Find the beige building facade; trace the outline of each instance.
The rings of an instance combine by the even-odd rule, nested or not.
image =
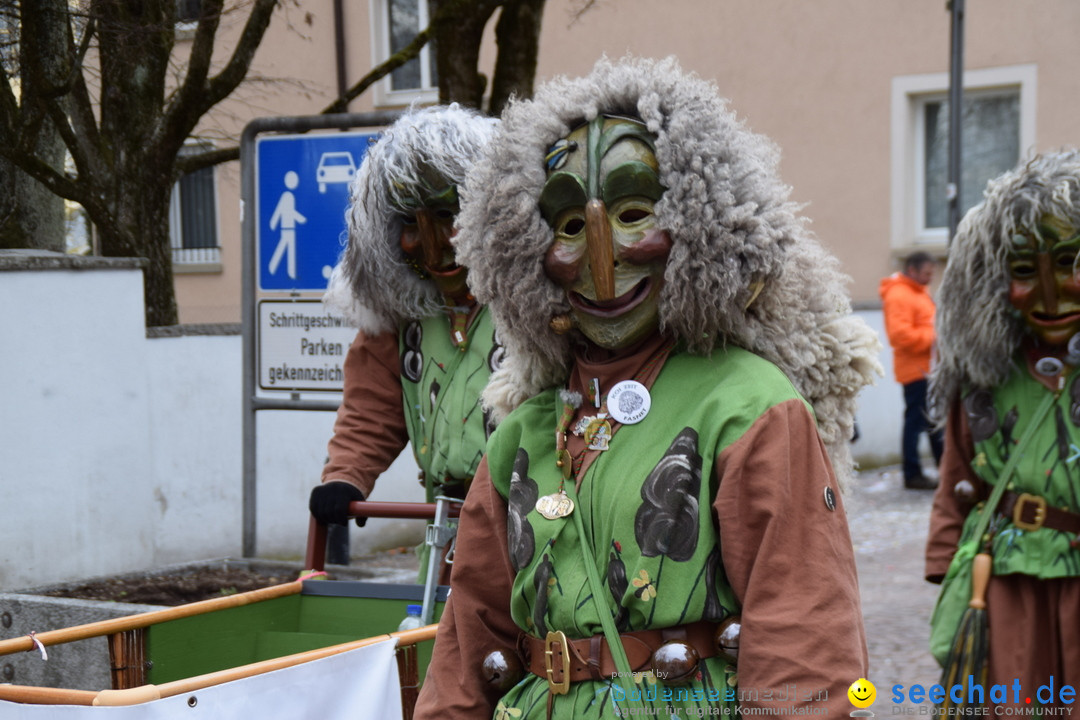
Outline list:
[[[781,171],[820,239],[842,260],[857,307],[874,308],[879,278],[897,269],[896,259],[918,248],[945,257],[947,242],[945,203],[950,14],[943,0],[596,0],[582,13],[583,0],[548,0],[543,22],[537,82],[558,74],[581,75],[602,55],[677,56],[683,67],[715,82],[732,107],[751,129],[769,137],[782,149]],[[961,193],[965,205],[977,202],[986,179],[1032,154],[1080,144],[1080,96],[1075,92],[1080,50],[1074,35],[1080,24],[1080,4],[1074,0],[967,0],[965,22],[965,172]],[[244,126],[252,117],[318,114],[337,96],[339,56],[349,86],[390,53],[396,28],[407,43],[410,22],[426,22],[426,3],[421,0],[355,0],[341,3],[342,43],[335,43],[335,0],[299,0],[279,8],[256,58],[252,80],[207,120],[204,135],[219,145],[236,144]],[[176,286],[182,323],[238,322],[241,315],[241,227],[239,162],[211,170],[217,254],[176,253]],[[429,66],[398,73],[396,89],[385,81],[350,104],[350,112],[400,108],[415,100],[435,101]],[[490,73],[495,43],[491,32],[481,55]]]

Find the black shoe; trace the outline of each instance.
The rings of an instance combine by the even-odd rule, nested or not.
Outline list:
[[[925,490],[935,490],[938,486],[938,481],[920,475],[912,478],[905,479],[904,486],[906,489]]]

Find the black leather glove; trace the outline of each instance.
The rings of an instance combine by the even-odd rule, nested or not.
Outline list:
[[[330,481],[314,487],[309,498],[309,511],[315,519],[325,524],[334,524],[345,525],[348,520],[348,507],[350,502],[365,500],[364,494],[352,484],[341,481]],[[361,527],[366,523],[366,518],[356,517],[356,524]]]

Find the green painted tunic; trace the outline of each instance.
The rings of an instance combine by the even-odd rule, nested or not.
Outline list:
[[[452,342],[446,316],[442,314],[406,324],[399,334],[401,380],[405,418],[417,463],[424,474],[428,503],[441,493],[464,498],[465,484],[472,478],[484,452],[490,429],[478,400],[491,372],[501,359],[502,347],[496,342],[494,329],[487,308],[480,308],[466,331],[467,340],[463,350]]]
[[[1025,449],[1016,467],[1010,489],[1043,497],[1050,506],[1077,512],[1080,506],[1080,373],[1074,373]],[[983,481],[994,484],[1039,404],[1050,390],[1029,375],[1021,360],[1006,382],[990,391],[981,389],[967,393],[963,402],[974,444],[973,471]],[[1072,535],[1045,527],[1031,531],[1016,528],[1011,517],[1001,518],[993,541],[994,575],[1005,575],[1019,573],[1045,579],[1080,576],[1080,549],[1071,548]],[[970,512],[965,522],[963,537],[968,537],[982,507],[981,503]]]
[[[719,621],[739,610],[722,565],[719,536],[711,510],[718,482],[713,473],[717,456],[745,433],[768,408],[799,396],[789,381],[773,364],[734,346],[709,358],[679,354],[669,357],[651,389],[652,409],[640,424],[619,426],[607,450],[588,467],[577,494],[568,482],[588,538],[580,538],[572,517],[548,520],[535,511],[536,498],[557,492],[561,475],[554,462],[554,430],[563,405],[554,389],[526,401],[502,423],[491,439],[487,458],[493,483],[508,505],[509,552],[515,571],[510,611],[516,624],[533,636],[544,637],[549,630],[561,630],[570,638],[584,638],[603,632],[583,563],[582,544],[589,548],[606,592],[598,604],[610,613],[620,631],[670,627],[702,620]],[[555,697],[553,717],[620,717],[620,708],[645,707],[679,709],[681,717],[700,707],[736,707],[735,669],[717,656],[703,662],[697,680],[677,689],[658,682],[651,672],[635,674],[636,685],[624,690],[617,681],[589,681],[572,684],[569,695]],[[495,718],[545,718],[548,684],[529,674],[496,707]]]

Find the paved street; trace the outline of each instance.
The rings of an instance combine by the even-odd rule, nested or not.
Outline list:
[[[923,555],[933,492],[904,489],[899,466],[859,474],[852,483],[845,498],[858,567],[863,610],[870,654],[870,681],[876,686],[878,699],[871,709],[880,717],[893,715],[894,709],[890,688],[895,684],[931,686],[939,681],[938,665],[928,651],[929,619],[937,594],[938,587],[923,581]]]

